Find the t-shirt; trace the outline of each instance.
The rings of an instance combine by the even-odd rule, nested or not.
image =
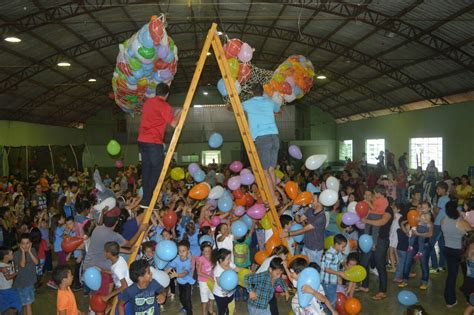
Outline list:
[[[462,205],[464,204],[464,200],[469,198],[471,195],[473,191],[473,187],[471,185],[467,185],[464,187],[461,186],[463,185],[457,185],[455,190],[458,197],[458,205]]]
[[[212,272],[212,262],[208,260],[203,256],[199,256],[201,257],[198,257],[198,261],[201,265],[201,273],[208,275],[211,279],[213,275]],[[206,282],[207,280],[208,279],[199,275],[198,277],[198,281],[202,282]]]
[[[131,218],[133,219],[128,220],[124,223],[122,231],[122,235],[125,239],[130,241],[133,237],[138,231],[138,226],[137,219],[135,218]]]
[[[324,247],[324,232],[326,225],[326,217],[323,210],[315,214],[313,209],[314,208],[310,207],[306,210],[305,214],[308,224],[311,224],[314,228],[304,234],[304,244],[308,249],[313,250],[322,250]]]
[[[47,200],[45,195],[44,194],[38,195],[35,193],[32,197],[32,201],[35,201],[38,209],[39,211],[47,209]]]
[[[389,214],[390,214],[390,218],[387,223],[379,228],[379,239],[388,239],[389,237],[391,225],[394,217],[394,213],[391,207],[386,207],[388,208],[384,211]]]
[[[256,96],[242,103],[242,106],[245,112],[247,112],[250,132],[254,141],[258,136],[271,135],[278,135],[278,129],[276,125],[274,113],[278,112],[280,109],[278,105],[272,101],[269,97],[263,96]]]
[[[120,255],[116,263],[111,265],[111,267],[112,277],[116,288],[122,287],[121,286],[121,280],[124,279],[126,280],[128,286],[130,286],[134,283],[132,282],[129,276],[129,270],[128,265],[124,258]]]
[[[62,251],[61,244],[63,240],[63,236],[65,231],[65,229],[63,226],[59,226],[55,229],[54,236],[54,252],[60,252]]]
[[[0,290],[8,289],[12,287],[13,281],[13,279],[7,280],[3,272],[0,272]],[[0,268],[7,268],[10,272],[10,274],[12,270],[12,266],[9,264],[5,264],[7,263],[0,262]]]
[[[35,285],[37,279],[36,274],[36,267],[31,258],[30,254],[28,253],[25,254],[26,258],[26,263],[25,267],[20,267],[20,261],[22,253],[20,249],[14,253],[13,259],[15,266],[17,266],[18,271],[17,275],[13,284],[13,288],[24,288]],[[37,258],[37,251],[33,248],[31,250],[33,255]]]
[[[152,280],[147,288],[142,289],[138,287],[136,283],[125,289],[121,295],[120,300],[126,303],[129,302],[131,306],[131,313],[138,315],[160,315],[160,308],[156,301],[156,295],[160,293],[164,289],[156,280]]]
[[[232,234],[230,234],[224,238],[224,240],[220,242],[218,240],[216,245],[217,247],[217,249],[225,248],[231,252],[231,257],[232,263],[234,259],[233,254],[233,247],[234,235]],[[222,234],[218,234],[216,240],[220,238]]]
[[[381,214],[385,213],[385,211],[389,204],[387,198],[383,198],[375,198],[375,200],[373,202],[373,207],[372,212],[373,212],[377,214]]]
[[[220,297],[230,297],[234,294],[235,290],[227,291],[223,290],[218,283],[217,278],[226,270],[221,267],[219,263],[217,263],[215,267],[213,272],[214,274],[214,281],[215,279],[214,285],[213,294]],[[236,268],[235,264],[231,262],[230,264],[230,268],[232,269]]]
[[[142,116],[139,131],[138,141],[148,143],[164,144],[163,142],[166,126],[172,122],[174,118],[173,109],[167,102],[160,97],[155,97],[146,101],[143,106]]]
[[[83,266],[84,270],[90,267],[95,266],[108,270],[111,268],[111,263],[106,258],[104,252],[104,247],[105,243],[112,241],[116,242],[121,246],[124,244],[125,240],[120,234],[115,232],[111,229],[102,225],[95,228],[91,236],[90,241],[89,247],[85,258]]]
[[[193,274],[191,257],[186,258],[188,259],[182,260],[179,255],[168,264],[168,268],[173,268],[179,274],[184,272],[187,271],[187,275],[185,277],[181,277],[176,279],[177,280],[178,284],[187,284],[185,283],[193,284],[195,283],[195,279],[193,278]]]
[[[250,258],[250,251],[251,237],[252,236],[248,235],[243,242],[235,242],[234,245],[234,262],[238,268],[245,268],[249,267],[251,263]]]
[[[397,250],[403,251],[407,251],[409,243],[409,238],[407,234],[400,228],[398,228],[396,232],[397,232],[398,241],[397,246]]]
[[[69,287],[65,290],[63,290],[59,289],[57,295],[57,312],[59,315],[59,311],[63,311],[65,310],[67,315],[76,315],[78,314],[78,310],[75,298],[73,293]]]
[[[435,225],[441,225],[441,221],[446,215],[446,205],[450,200],[449,196],[445,195],[443,196],[442,196],[438,199],[437,206],[439,209],[439,211],[435,219],[434,224]]]

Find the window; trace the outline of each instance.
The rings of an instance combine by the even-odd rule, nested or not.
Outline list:
[[[430,161],[434,159],[435,164],[439,171],[442,171],[443,167],[443,141],[442,137],[431,137],[427,138],[410,138],[409,148],[410,160],[409,162],[410,168],[415,169],[420,165],[424,171],[425,170]]]
[[[380,151],[385,151],[385,139],[367,139],[366,142],[366,148],[367,160],[368,164],[377,164],[378,162],[377,158],[379,155]]]
[[[181,158],[181,162],[184,163],[192,163],[194,162],[199,163],[199,155],[193,154],[191,155],[182,155]]]
[[[351,140],[344,140],[339,142],[339,160],[344,161],[348,159],[354,160],[353,159],[353,141]]]
[[[221,162],[221,151],[219,150],[214,150],[210,151],[202,151],[202,163],[205,167],[206,166],[212,163],[220,164]]]

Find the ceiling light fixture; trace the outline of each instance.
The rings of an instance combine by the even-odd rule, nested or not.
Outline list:
[[[217,35],[219,36],[223,34],[223,32],[219,31],[217,31]]]
[[[207,56],[210,56],[211,54],[211,52],[207,52]]]
[[[327,79],[327,77],[323,75],[319,75],[316,77],[318,80],[322,80]]]
[[[60,67],[68,67],[72,65],[68,62],[59,62],[56,64]]]
[[[90,78],[89,80],[88,78],[88,82],[96,82],[97,80],[93,78]]]
[[[205,91],[204,90],[203,95],[207,96],[209,94],[207,93],[209,92]]]
[[[18,43],[22,41],[20,38],[12,36],[10,36],[3,39],[6,41],[12,43]]]

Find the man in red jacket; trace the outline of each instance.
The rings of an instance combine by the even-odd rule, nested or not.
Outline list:
[[[143,196],[141,203],[141,208],[147,208],[151,200],[154,190],[162,169],[164,160],[164,136],[167,124],[175,128],[180,118],[180,112],[175,116],[173,110],[170,104],[166,102],[169,94],[169,87],[166,83],[161,83],[156,86],[156,96],[146,101],[143,106],[142,116],[139,130],[138,143],[142,161],[142,174]]]

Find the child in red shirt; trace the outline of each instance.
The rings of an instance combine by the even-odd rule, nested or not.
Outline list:
[[[368,201],[369,207],[369,212],[366,218],[370,220],[376,220],[381,219],[386,209],[390,205],[386,197],[386,190],[384,186],[376,186],[374,189],[374,194],[372,200]],[[377,243],[379,231],[379,226],[370,225],[366,225],[365,230],[365,234],[372,235],[373,241],[373,248],[375,249]],[[372,230],[372,233],[369,231]]]

